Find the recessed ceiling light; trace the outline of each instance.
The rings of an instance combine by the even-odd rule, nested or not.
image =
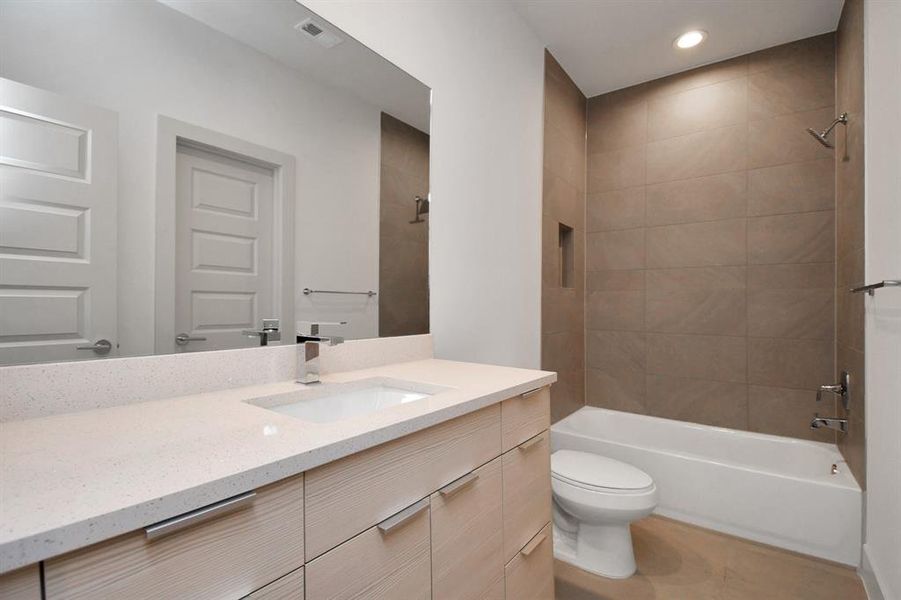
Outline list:
[[[697,46],[705,40],[707,36],[707,32],[700,30],[692,30],[684,33],[674,40],[674,46],[681,49],[688,49]]]

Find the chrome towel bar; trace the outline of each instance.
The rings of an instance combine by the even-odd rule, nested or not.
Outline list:
[[[364,295],[371,297],[377,295],[377,292],[371,290],[365,291],[348,291],[326,290],[316,290],[309,288],[304,288],[302,291],[304,295],[311,295],[315,293],[335,294],[356,295]]]
[[[850,289],[851,293],[867,292],[871,296],[875,295],[875,290],[885,287],[890,287],[901,286],[901,280],[885,280],[880,282],[863,286]]]

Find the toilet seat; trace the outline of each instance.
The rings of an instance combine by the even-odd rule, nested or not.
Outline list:
[[[612,494],[639,494],[655,489],[653,479],[647,474],[634,466],[606,457],[591,453],[568,450],[558,450],[551,455],[551,478],[575,487],[594,492]]]

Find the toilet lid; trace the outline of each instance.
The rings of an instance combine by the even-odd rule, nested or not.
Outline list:
[[[568,450],[558,450],[551,455],[551,470],[554,477],[565,480],[582,487],[586,487],[623,490],[640,490],[650,487],[653,483],[652,478],[640,469],[617,460],[591,453]]]

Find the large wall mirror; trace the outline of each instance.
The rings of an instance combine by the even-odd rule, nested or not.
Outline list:
[[[282,343],[290,343],[312,323],[324,323],[320,332],[352,339],[429,332],[428,263],[429,197],[429,88],[293,0],[177,0],[0,1],[0,365],[241,348],[261,345],[274,336],[260,334],[278,324]]]

